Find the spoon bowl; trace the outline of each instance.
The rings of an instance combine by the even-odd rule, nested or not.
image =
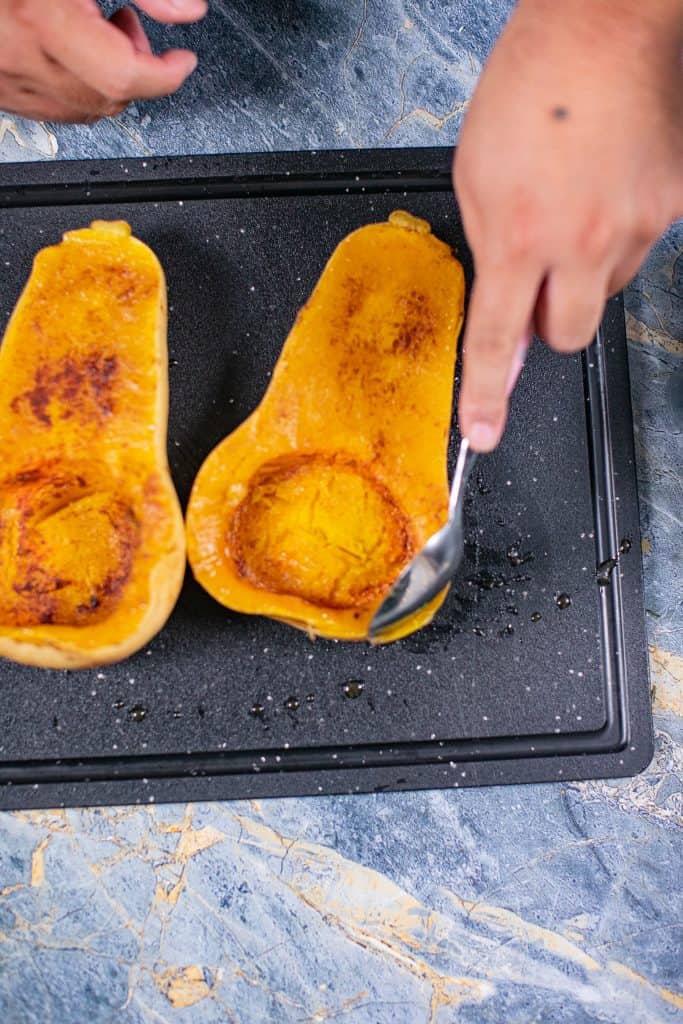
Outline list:
[[[399,623],[412,615],[439,594],[451,581],[461,562],[464,550],[463,506],[466,482],[477,459],[477,454],[469,446],[466,437],[461,444],[450,494],[448,519],[445,525],[428,539],[425,545],[404,569],[375,613],[370,624],[369,637],[372,642],[380,643],[389,638],[389,634]]]

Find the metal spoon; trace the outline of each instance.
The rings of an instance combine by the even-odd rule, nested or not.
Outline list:
[[[436,596],[452,579],[461,561],[464,549],[463,512],[465,484],[477,459],[477,453],[470,449],[468,439],[464,438],[461,443],[449,498],[448,520],[440,530],[431,536],[416,557],[407,565],[374,615],[369,628],[369,637],[372,641],[381,642],[385,634],[402,620],[413,614]]]

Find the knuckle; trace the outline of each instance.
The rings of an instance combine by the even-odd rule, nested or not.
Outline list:
[[[471,339],[469,347],[471,353],[474,349],[478,360],[493,364],[500,364],[507,358],[509,351],[509,346],[501,333],[488,329],[477,334],[476,338]]]
[[[513,228],[506,242],[508,260],[518,263],[526,260],[540,249],[542,244],[542,237],[539,225],[530,220],[521,220]]]
[[[530,262],[539,257],[546,247],[544,230],[536,218],[515,218],[503,228],[488,232],[480,241],[480,261],[493,271],[505,271]]]
[[[539,251],[544,242],[544,224],[536,196],[525,187],[520,187],[514,191],[509,201],[508,207],[510,211],[506,233],[506,247],[508,259],[521,260]]]
[[[460,416],[467,421],[473,421],[483,417],[493,422],[497,419],[505,405],[503,397],[491,393],[482,386],[480,380],[471,376],[465,383],[459,402]]]
[[[620,232],[620,227],[615,217],[610,217],[601,211],[592,211],[583,220],[580,225],[575,242],[578,250],[584,258],[593,264],[603,263],[607,258],[615,243]]]
[[[15,0],[11,5],[11,14],[18,25],[28,29],[36,29],[40,24],[42,19],[41,15],[40,6],[29,0]]]

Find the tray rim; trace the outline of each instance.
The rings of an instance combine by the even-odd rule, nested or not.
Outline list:
[[[601,729],[567,734],[371,744],[184,754],[148,754],[0,762],[0,807],[14,805],[18,793],[24,792],[23,806],[44,806],[45,787],[75,786],[86,802],[112,802],[107,787],[152,779],[179,784],[201,778],[213,797],[218,779],[229,796],[242,796],[259,778],[259,795],[290,795],[316,791],[341,792],[402,788],[403,779],[379,786],[370,784],[378,772],[425,768],[431,785],[443,786],[429,769],[443,770],[443,764],[476,767],[461,785],[531,781],[541,778],[581,778],[636,774],[650,762],[653,746],[644,610],[642,603],[642,565],[639,561],[634,587],[625,588],[618,572],[600,597],[601,633],[614,639],[605,670],[606,718]],[[209,200],[216,198],[327,194],[446,191],[450,189],[450,147],[406,150],[368,150],[216,155],[97,161],[28,162],[2,165],[0,209],[138,201]],[[609,301],[596,342],[582,356],[591,481],[598,557],[601,561],[617,550],[620,534],[630,536],[636,551],[640,545],[632,421],[623,306],[620,295]],[[530,763],[520,778],[497,778],[496,765]],[[607,345],[624,350],[622,362],[608,359]],[[302,784],[302,772],[316,777],[316,790]],[[624,634],[624,617],[639,628]],[[345,780],[342,790],[327,785],[342,776]],[[381,169],[390,153],[392,171]],[[416,779],[403,788],[421,788]],[[618,526],[626,511],[627,529]],[[616,500],[623,499],[617,517]]]

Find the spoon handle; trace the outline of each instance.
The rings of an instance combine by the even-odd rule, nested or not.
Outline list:
[[[455,518],[456,513],[461,511],[465,485],[478,456],[476,452],[470,448],[469,441],[466,437],[462,439],[450,492],[448,514],[449,521]]]

